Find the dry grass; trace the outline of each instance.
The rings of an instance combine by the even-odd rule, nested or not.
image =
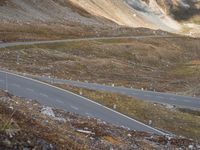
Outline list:
[[[190,20],[193,22],[200,25],[200,16],[198,15],[194,17]]]
[[[169,131],[173,133],[195,139],[200,140],[200,118],[199,113],[200,112],[196,111],[181,109],[169,109],[162,105],[145,102],[141,100],[123,95],[106,92],[97,91],[80,88],[64,85],[57,85],[63,88],[79,94],[81,90],[82,95],[91,99],[108,107],[113,109],[113,106],[116,105],[116,110],[120,112],[147,124],[148,124],[150,119],[152,122],[152,126]]]
[[[163,33],[167,34],[169,33],[158,31],[154,31],[149,29],[141,28],[136,29],[132,28],[128,28],[117,26],[119,27],[106,26],[108,25],[102,26],[98,26],[79,24],[81,23],[70,22],[58,23],[60,22],[54,23],[49,22],[43,23],[39,23],[35,22],[35,23],[30,22],[26,23],[7,23],[1,22],[0,27],[0,41],[22,41],[43,40],[48,40],[65,39],[78,38],[91,37],[118,36],[123,36],[144,35],[150,35],[154,33],[159,34]]]
[[[81,145],[73,141],[67,136],[62,136],[57,134],[58,132],[62,133],[65,132],[66,134],[65,130],[60,127],[58,128],[51,129],[50,127],[47,127],[39,120],[43,118],[45,121],[45,116],[41,116],[36,119],[38,120],[35,120],[31,118],[29,118],[28,114],[24,115],[22,114],[24,113],[18,111],[12,116],[12,120],[17,123],[21,130],[20,132],[15,134],[14,139],[18,140],[20,140],[15,142],[16,146],[19,142],[21,145],[25,144],[28,139],[32,142],[34,142],[31,144],[36,144],[35,139],[36,138],[42,138],[61,147],[65,149],[72,148],[72,149],[76,149],[76,148],[81,150],[86,149],[87,146]],[[0,104],[0,115],[3,119],[3,122],[7,120],[7,118],[10,118],[10,116],[12,113],[4,104],[3,106],[1,102]],[[24,108],[23,112],[25,111],[26,112],[29,110],[25,109]],[[65,129],[68,128],[69,130],[69,125],[68,127],[66,124]],[[9,129],[13,129],[13,126],[10,126]],[[19,133],[22,136],[20,137],[19,138]],[[34,139],[29,139],[31,137]],[[76,133],[73,134],[76,135]],[[81,139],[81,134],[80,137]],[[31,129],[30,127],[31,125]]]
[[[11,24],[4,23],[0,24],[0,40],[7,41],[23,41],[42,40],[50,40],[63,39],[79,37],[83,37],[88,36],[86,37],[92,36],[95,34],[88,31],[90,30],[86,28],[88,27],[82,26],[84,25],[80,26],[78,24],[74,24],[72,25],[68,24],[62,25],[56,24],[50,25],[52,24],[31,24],[33,23],[27,24],[20,24],[22,25],[15,24]],[[59,30],[56,29],[60,28],[59,29]]]
[[[169,137],[159,136],[153,135],[148,133],[132,131],[106,123],[98,119],[90,118],[83,117],[75,114],[56,109],[53,109],[55,116],[63,119],[66,121],[60,121],[55,118],[41,113],[42,106],[38,103],[36,101],[19,98],[14,96],[12,97],[3,96],[0,91],[0,126],[9,120],[12,115],[12,120],[17,126],[17,130],[20,126],[20,131],[13,134],[11,139],[9,134],[3,131],[0,131],[0,149],[23,149],[27,148],[32,149],[49,149],[49,147],[54,147],[51,149],[58,150],[62,149],[65,150],[71,149],[69,150],[100,149],[104,150],[112,148],[121,150],[122,149],[135,149],[140,150],[147,149],[152,150],[169,149],[173,149],[181,147],[187,148],[190,144],[196,146],[197,142],[185,138],[175,137],[167,138]],[[90,131],[94,134],[88,134],[79,131]],[[16,129],[13,123],[8,129]],[[13,110],[16,112],[13,115]]]
[[[199,65],[195,63],[198,62],[200,58],[200,39],[184,38],[158,38],[154,39],[148,38],[146,39],[118,39],[104,40],[88,41],[74,42],[56,43],[27,46],[18,46],[0,50],[0,65],[3,67],[22,72],[26,72],[34,74],[45,75],[52,75],[53,72],[59,78],[85,81],[110,84],[121,85],[130,87],[143,88],[150,90],[174,92],[182,92],[187,91],[194,87],[198,86],[199,76],[200,76]],[[192,91],[191,95],[198,94],[198,92]],[[17,66],[17,59],[19,64]]]

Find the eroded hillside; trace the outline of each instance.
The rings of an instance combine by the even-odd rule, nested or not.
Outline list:
[[[82,9],[74,5],[67,0],[64,1],[60,0],[0,0],[0,41],[12,41],[37,40],[58,39],[62,39],[78,37],[82,37],[97,36],[97,35],[101,36],[101,32],[103,35],[107,35],[107,33],[114,24],[110,21],[106,19],[93,16]]]
[[[178,23],[168,16],[158,16],[162,14],[157,15],[155,12],[151,11],[151,9],[145,2],[132,0],[125,0],[127,1],[121,0],[115,0],[117,1],[109,0],[103,0],[99,1],[91,0],[84,1],[86,0],[71,0],[73,3],[83,8],[92,14],[93,14],[97,16],[101,16],[109,19],[115,22],[120,25],[123,25],[133,27],[144,27],[156,29],[160,28],[164,30],[173,31],[178,30],[180,29],[180,25]]]
[[[169,31],[174,32],[188,33],[193,34],[192,31],[195,27],[195,30],[199,30],[200,28],[197,24],[199,23],[200,1],[196,0],[192,1],[188,0],[159,0],[114,0],[116,1],[110,0],[103,0],[99,1],[93,0],[69,0],[78,6],[83,8],[91,14],[98,16],[104,17],[117,23],[117,24],[132,27],[145,27],[155,29],[160,29]]]
[[[31,23],[37,21],[42,23],[43,22],[59,22],[61,23],[66,21],[74,23],[78,23],[90,25],[102,25],[104,20],[98,21],[98,19],[93,17],[85,11],[72,5],[69,1],[65,0],[66,1],[58,0],[28,0],[1,0],[0,5],[1,3],[0,10],[0,19],[5,22],[7,21],[14,22],[16,21],[20,23],[27,22]]]
[[[53,26],[56,24],[64,26],[68,25],[75,26],[87,26],[100,27],[121,25],[127,27],[143,27],[153,29],[161,29],[166,31],[175,32],[179,32],[190,33],[193,29],[198,30],[200,29],[199,25],[195,25],[199,23],[200,4],[200,0],[131,0],[47,0],[0,0],[0,18],[1,24],[10,23],[17,23],[20,25],[25,23],[28,24],[40,23],[41,24],[47,23]]]

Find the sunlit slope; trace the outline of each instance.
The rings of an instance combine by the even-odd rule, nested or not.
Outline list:
[[[113,21],[120,25],[123,25],[131,27],[144,27],[156,29],[161,29],[171,31],[175,31],[180,30],[181,27],[178,22],[177,22],[163,12],[162,8],[158,5],[156,1],[152,1],[148,4],[145,2],[138,0],[70,0],[70,1],[94,15],[104,17]]]

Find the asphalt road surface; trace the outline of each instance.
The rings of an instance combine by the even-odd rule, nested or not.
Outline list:
[[[51,107],[55,107],[61,109],[71,112],[74,112],[84,116],[88,116],[98,118],[110,123],[120,126],[127,127],[133,130],[135,130],[149,132],[162,135],[166,133],[163,132],[158,130],[144,124],[135,120],[115,111],[108,108],[92,101],[88,99],[75,94],[65,90],[55,87],[39,81],[24,77],[10,73],[7,73],[3,71],[0,71],[0,89],[5,90],[14,95],[37,100],[42,104],[47,105]]]
[[[200,109],[200,98],[191,97],[187,96],[182,96],[174,94],[157,92],[149,91],[144,91],[132,88],[119,87],[115,87],[98,84],[92,83],[88,83],[76,81],[69,80],[55,79],[50,79],[47,77],[39,77],[38,79],[43,81],[64,84],[72,85],[78,87],[90,89],[95,90],[105,91],[118,93],[139,98],[143,100],[145,100],[157,103],[168,104],[174,106],[182,107],[185,108]]]

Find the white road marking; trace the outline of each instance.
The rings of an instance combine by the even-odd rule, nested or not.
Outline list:
[[[79,108],[72,105],[70,105],[70,107],[76,110],[79,110]]]

